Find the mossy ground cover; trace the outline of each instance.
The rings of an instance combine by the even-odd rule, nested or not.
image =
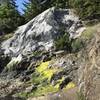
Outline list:
[[[58,69],[50,68],[48,68],[50,61],[46,61],[48,62],[44,62],[40,64],[41,65],[37,67],[36,70],[39,74],[40,72],[40,76],[41,74],[44,79],[48,79],[49,82],[51,78],[54,73],[58,71]]]
[[[39,84],[37,90],[32,92],[30,95],[33,96],[39,96],[47,94],[51,92],[57,92],[58,90],[58,88],[53,86],[50,84],[50,80],[54,73],[55,73],[59,70],[56,69],[48,68],[50,61],[46,61],[48,62],[43,62],[36,68],[36,72],[34,73],[33,74],[33,79],[32,80],[33,84]]]
[[[56,84],[54,85],[53,86],[50,82],[51,78],[53,75],[55,73],[59,71],[60,70],[53,67],[54,68],[48,68],[49,65],[51,61],[46,61],[48,62],[43,62],[37,67],[35,72],[33,73],[32,77],[33,77],[31,81],[31,84],[36,84],[37,85],[37,89],[34,90],[30,93],[26,93],[24,92],[19,95],[22,97],[32,97],[30,96],[34,97],[43,96],[50,93],[54,93],[58,91],[59,91],[59,87],[62,82],[64,79],[64,77],[60,78],[62,79],[57,80]],[[65,89],[69,89],[75,87],[75,84],[73,83],[69,83],[65,88]]]

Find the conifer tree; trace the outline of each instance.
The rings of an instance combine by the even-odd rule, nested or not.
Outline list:
[[[27,22],[32,19],[39,14],[49,8],[55,6],[55,7],[64,8],[66,7],[67,0],[29,0],[28,4],[27,2],[23,2],[25,3],[23,4],[25,7],[24,12],[25,12],[24,16],[26,20],[26,22]]]
[[[23,4],[25,7],[26,8],[22,11],[24,11],[24,15],[26,22],[27,22],[33,18],[40,13],[41,13],[41,8],[36,0],[29,0],[28,4],[27,2],[24,2]]]
[[[17,10],[17,8],[15,0],[5,0],[1,2],[0,9],[0,30],[4,32],[4,33],[8,33],[13,31],[14,30],[20,25],[22,24],[22,21],[23,19]]]
[[[70,4],[69,5],[76,10],[77,13],[80,17],[81,18],[84,20],[87,19],[91,19],[100,18],[100,0],[69,0],[70,2],[69,1]]]

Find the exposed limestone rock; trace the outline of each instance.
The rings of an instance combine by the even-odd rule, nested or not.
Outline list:
[[[82,23],[77,16],[74,15],[70,9],[55,9],[54,7],[45,11],[41,14],[36,17],[26,24],[22,26],[19,27],[16,31],[13,37],[6,41],[2,43],[2,49],[4,50],[4,54],[12,56],[18,56],[20,54],[26,55],[34,51],[38,51],[37,50],[41,51],[46,50],[46,51],[51,50],[51,49],[54,45],[54,40],[59,36],[63,34],[62,31],[62,29],[64,29],[69,33],[71,38],[75,38],[80,35],[85,28],[83,27]]]
[[[6,67],[8,70],[13,69],[13,67],[19,64],[22,60],[22,56],[20,55],[17,57],[13,57],[11,61],[8,63]]]

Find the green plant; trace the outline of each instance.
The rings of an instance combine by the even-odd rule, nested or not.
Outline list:
[[[74,8],[79,16],[81,17],[79,18],[85,19],[83,20],[90,19],[99,18],[100,20],[100,1],[98,0],[94,1],[96,0],[69,0],[69,3],[70,7]]]
[[[16,3],[15,0],[2,0],[2,2],[5,2],[1,4],[0,7],[0,31],[5,33],[9,33],[15,30],[19,25],[24,24],[24,19],[20,14],[17,9]]]
[[[55,41],[55,47],[57,50],[66,49],[69,51],[71,50],[71,39],[69,38],[69,34],[68,33],[64,33],[63,35],[58,37]]]
[[[24,10],[24,15],[26,22],[27,22],[35,17],[39,14],[46,10],[47,9],[51,7],[62,8],[66,8],[67,4],[67,1],[69,0],[29,0],[29,2],[24,2],[25,9]]]
[[[75,52],[79,51],[82,47],[83,45],[81,44],[83,44],[81,40],[80,39],[76,39],[74,40],[73,40],[72,44],[71,42],[72,51]]]
[[[37,51],[33,52],[34,57],[35,56],[37,56],[41,55],[42,51]]]

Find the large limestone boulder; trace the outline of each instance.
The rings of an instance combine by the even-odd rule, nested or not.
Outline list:
[[[15,32],[13,37],[6,41],[2,43],[2,49],[4,50],[4,54],[6,54],[12,56],[18,56],[20,54],[26,55],[33,52],[33,51],[40,50],[51,50],[51,49],[54,45],[54,40],[59,36],[63,34],[62,31],[63,28],[69,33],[71,38],[75,38],[81,34],[84,29],[84,28],[81,21],[80,21],[78,17],[74,15],[70,9],[57,9],[53,7],[45,11],[33,19],[29,22],[24,25],[20,26]]]

